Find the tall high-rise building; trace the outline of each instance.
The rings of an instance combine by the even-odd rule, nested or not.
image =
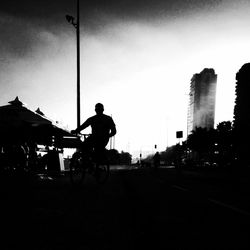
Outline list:
[[[214,70],[206,68],[198,74],[194,74],[191,80],[189,97],[190,95],[188,111],[187,126],[187,134],[189,135],[193,129],[194,131],[197,127],[208,128],[206,129],[214,128],[215,106],[216,93],[217,77]]]
[[[250,146],[249,144],[250,136],[249,132],[250,128],[250,97],[249,99],[250,91],[250,63],[245,63],[236,74],[236,89],[235,87],[236,96],[234,110],[234,119],[233,123],[234,137],[234,147],[236,151],[236,157],[240,162],[239,166],[250,166],[250,161],[249,156]]]

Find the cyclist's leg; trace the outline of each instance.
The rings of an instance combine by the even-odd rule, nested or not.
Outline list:
[[[94,171],[93,160],[93,153],[95,141],[93,137],[94,136],[89,136],[89,137],[85,139],[82,143],[81,149],[82,153],[82,157],[84,161],[84,165],[87,170],[88,168],[88,172],[91,173]]]
[[[100,140],[96,140],[95,143],[94,148],[96,160],[97,162],[101,163],[101,161],[105,160],[106,156],[105,151],[106,153],[106,148],[105,148],[108,143],[109,140],[105,139],[98,139]]]
[[[106,148],[104,147],[108,144],[107,143],[106,141],[98,141],[98,142],[95,146],[95,153],[96,157],[95,160],[95,164],[96,168],[95,169],[95,173],[96,181],[101,184],[105,182],[108,178],[110,170],[108,158],[106,152]]]
[[[81,145],[81,150],[84,155],[89,157],[89,155],[90,157],[93,150],[94,146],[94,141],[92,136],[90,136],[84,140]]]

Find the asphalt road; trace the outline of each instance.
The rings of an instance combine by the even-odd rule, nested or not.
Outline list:
[[[250,188],[248,176],[244,174],[227,173],[219,171],[186,171],[178,175],[174,169],[160,169],[156,172],[146,169],[125,170],[121,169],[112,171],[108,182],[102,185],[96,183],[92,177],[88,177],[80,188],[72,187],[68,176],[58,176],[50,178],[38,178],[38,176],[31,176],[1,177],[1,249],[73,249],[164,249],[250,249]]]

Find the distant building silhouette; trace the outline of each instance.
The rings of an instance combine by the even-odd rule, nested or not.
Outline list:
[[[188,136],[191,132],[191,131],[196,129],[196,127],[208,128],[214,128],[215,101],[216,94],[217,76],[214,70],[206,68],[198,74],[194,74],[191,80],[189,97],[190,95],[188,111],[187,126],[187,130]]]
[[[237,157],[243,165],[249,165],[250,160],[249,159],[249,142],[250,136],[249,132],[250,128],[250,74],[250,63],[248,63],[243,65],[236,75],[236,95],[234,111],[233,132],[234,130],[234,144],[236,151]]]

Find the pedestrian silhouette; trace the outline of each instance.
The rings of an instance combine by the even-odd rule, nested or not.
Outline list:
[[[159,168],[160,164],[160,155],[158,151],[157,151],[153,157],[154,169],[155,170],[157,170]]]

